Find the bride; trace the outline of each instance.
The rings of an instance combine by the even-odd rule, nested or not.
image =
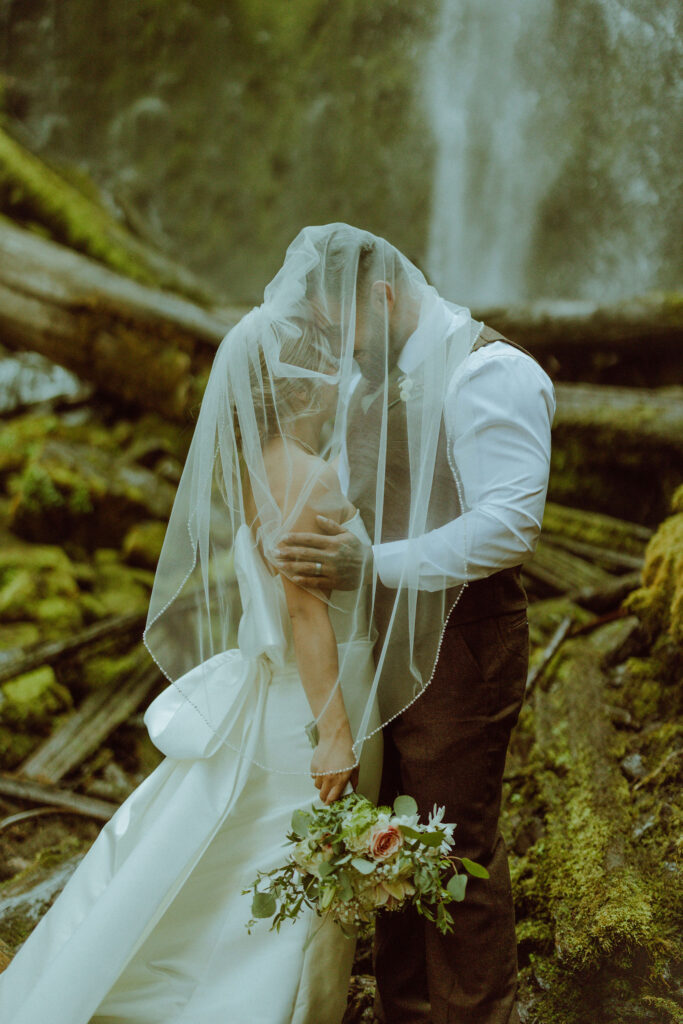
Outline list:
[[[146,710],[145,723],[165,759],[109,820],[58,898],[0,978],[0,1020],[9,1024],[339,1024],[344,1012],[355,944],[334,923],[307,912],[275,933],[263,922],[247,933],[251,899],[243,894],[258,873],[282,865],[293,810],[338,799],[349,784],[376,801],[382,761],[381,727],[417,699],[429,683],[445,619],[458,594],[442,586],[423,595],[402,575],[391,592],[380,585],[368,557],[345,590],[326,590],[320,562],[308,570],[320,583],[311,589],[284,575],[276,550],[284,535],[315,532],[321,516],[344,527],[361,552],[381,538],[385,502],[401,505],[401,536],[420,536],[454,514],[452,501],[441,501],[436,470],[444,383],[470,348],[473,336],[470,314],[442,301],[415,268],[383,240],[334,226],[302,230],[263,298],[223,339],[213,364],[155,576],[144,642],[170,684]],[[394,325],[431,342],[416,373],[397,379]],[[400,495],[386,489],[387,425],[401,433],[411,472]],[[373,427],[356,431],[347,449],[347,418],[354,396]],[[397,285],[410,301],[387,317],[384,284]],[[375,359],[364,368],[357,337],[373,336]],[[363,494],[364,520],[347,497],[351,470],[356,491]],[[372,613],[382,622],[379,644]]]

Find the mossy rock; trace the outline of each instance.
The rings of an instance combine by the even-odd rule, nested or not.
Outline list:
[[[166,532],[166,523],[155,521],[147,521],[135,525],[128,532],[123,540],[122,550],[125,561],[130,565],[153,570],[157,565]]]
[[[58,681],[51,666],[43,666],[32,671],[16,677],[3,684],[1,691],[4,699],[0,707],[0,723],[15,726],[25,730],[43,730],[50,727],[55,714],[72,708],[73,704],[69,691]]]
[[[107,687],[112,680],[118,677],[123,677],[134,670],[139,663],[139,651],[137,648],[123,655],[107,654],[98,654],[87,659],[83,664],[80,676],[87,690],[94,690],[100,688]]]
[[[73,708],[73,701],[69,690],[58,681],[51,666],[43,666],[28,673],[23,674],[5,683],[1,688],[2,699],[0,706],[0,767],[6,770],[12,770],[25,760],[54,728],[58,727]]]
[[[153,576],[152,572],[122,564],[117,551],[109,549],[100,549],[95,554],[96,585],[92,596],[107,615],[127,614],[134,611],[145,612],[148,606]]]
[[[26,621],[20,621],[9,624],[4,624],[0,625],[0,651],[4,651],[31,646],[39,641],[41,637],[41,632],[39,628],[35,623]]]
[[[28,758],[42,741],[42,737],[38,736],[34,733],[28,733],[17,730],[15,726],[10,727],[2,724],[0,712],[0,766],[2,770],[12,771]]]
[[[13,497],[10,513],[12,530],[33,542],[61,536],[86,548],[96,547],[105,542],[120,544],[129,529],[139,521],[151,518],[168,519],[176,489],[149,470],[105,449],[71,442],[46,441],[34,452],[22,471],[9,481]]]
[[[642,576],[643,586],[628,597],[626,607],[638,616],[652,637],[665,633],[676,646],[683,647],[683,511],[678,511],[663,522],[649,543],[645,555],[645,562]],[[683,487],[676,492],[674,508],[678,508],[683,502]]]
[[[0,551],[0,620],[7,622],[35,621],[41,627],[40,638],[45,638],[65,629],[76,628],[82,624],[83,616],[79,605],[80,589],[74,575],[74,568],[68,557],[61,548],[51,545],[28,545],[15,541]]]

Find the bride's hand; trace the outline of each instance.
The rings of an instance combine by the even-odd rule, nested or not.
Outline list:
[[[347,723],[345,727],[332,732],[322,732],[311,761],[311,771],[314,783],[319,792],[320,800],[328,805],[340,797],[349,781],[355,790],[358,779],[358,767],[351,768],[345,767],[353,764],[356,759],[353,749],[351,733]],[[344,766],[344,770],[335,771],[336,766]]]

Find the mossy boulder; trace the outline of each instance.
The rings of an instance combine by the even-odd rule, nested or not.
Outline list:
[[[154,575],[151,571],[122,564],[118,550],[106,548],[97,550],[94,554],[94,564],[96,579],[95,589],[92,596],[106,615],[126,614],[133,611],[143,612],[147,609]]]
[[[21,675],[5,683],[0,691],[0,768],[11,771],[24,761],[42,741],[63,719],[74,707],[70,691],[58,681],[51,666],[43,666],[30,672]]]
[[[81,682],[87,690],[92,690],[106,687],[117,677],[124,678],[139,665],[139,652],[137,648],[122,655],[112,654],[97,654],[84,661],[81,673]]]
[[[13,496],[10,512],[10,526],[17,534],[35,542],[61,536],[88,549],[104,544],[120,544],[129,529],[142,518],[168,518],[176,489],[148,469],[96,447],[58,441],[45,441],[29,460],[22,471],[11,479],[10,486]]]
[[[0,551],[0,621],[4,623],[17,623],[31,620],[39,626],[40,634],[27,642],[53,635],[61,630],[75,628],[81,625],[83,618],[79,603],[80,589],[74,573],[73,565],[62,549],[52,545],[27,545],[16,540]]]
[[[49,666],[43,666],[30,672],[20,675],[4,683],[1,690],[3,699],[0,709],[0,722],[26,730],[44,730],[49,728],[55,714],[72,708],[72,700],[69,691],[58,682],[53,669]]]
[[[131,565],[149,569],[155,569],[158,561],[166,532],[166,523],[158,521],[149,521],[136,524],[130,529],[123,540],[122,550],[125,561]]]
[[[26,621],[4,624],[0,624],[0,651],[6,651],[26,647],[36,643],[40,640],[41,632],[39,628],[35,623]]]
[[[683,485],[676,490],[672,506],[675,513],[663,522],[649,543],[646,552],[642,578],[643,586],[628,598],[626,604],[629,610],[637,614],[652,637],[664,634],[678,647],[683,647]]]

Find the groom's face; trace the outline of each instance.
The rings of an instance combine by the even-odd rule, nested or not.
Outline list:
[[[402,347],[402,332],[399,328],[395,293],[392,287],[384,281],[376,281],[370,290],[365,301],[357,303],[354,345],[354,356],[364,378],[371,384],[379,385],[396,364]]]
[[[390,324],[387,316],[371,308],[357,310],[354,341],[354,357],[364,378],[371,384],[378,385],[382,382],[391,366]]]
[[[395,300],[393,290],[384,282],[376,282],[369,290],[357,293],[355,320],[353,327],[353,347],[354,357],[363,377],[370,383],[378,387],[397,361],[402,346],[394,322],[394,312]],[[317,322],[326,335],[335,352],[341,353],[345,337],[350,340],[349,324],[345,322],[342,305],[336,300],[328,298],[324,301],[312,299],[311,304]]]

